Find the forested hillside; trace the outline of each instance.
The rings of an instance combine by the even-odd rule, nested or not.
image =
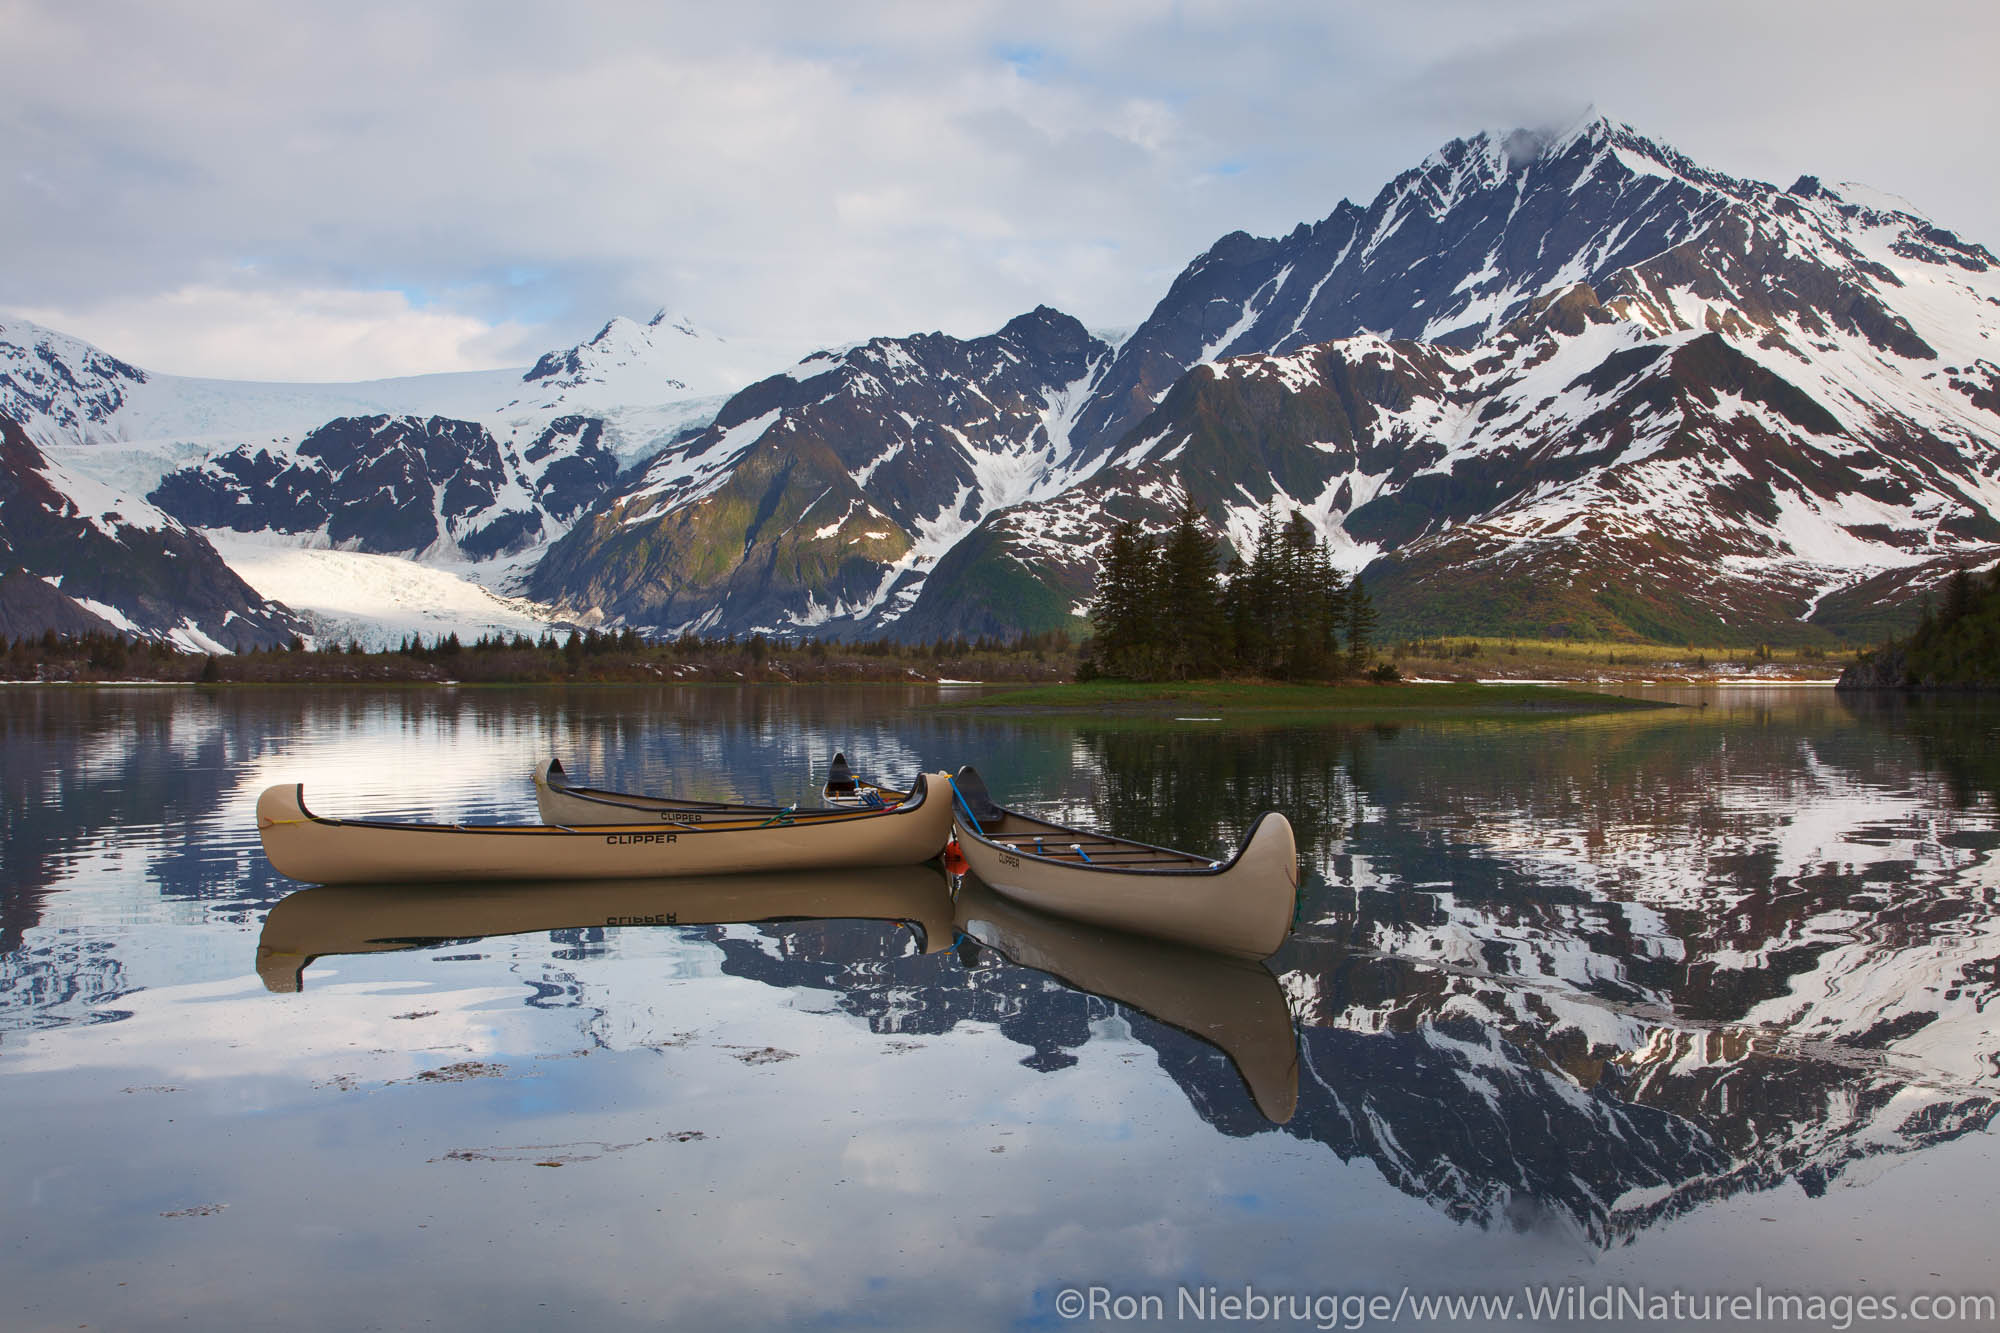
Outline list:
[[[2000,564],[1980,575],[1959,568],[1945,581],[1941,604],[1934,607],[1926,596],[1917,628],[1905,641],[1892,640],[1845,672],[1838,685],[1843,689],[1900,689],[1905,690],[2000,689]]]

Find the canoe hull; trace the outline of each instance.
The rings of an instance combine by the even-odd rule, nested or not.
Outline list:
[[[940,773],[918,783],[910,801],[892,810],[809,816],[763,828],[742,820],[691,827],[665,827],[656,822],[574,829],[547,825],[475,826],[404,824],[319,818],[305,808],[301,787],[288,784],[267,789],[258,801],[258,825],[267,857],[280,873],[306,882],[330,884],[643,878],[918,864],[938,855],[950,835],[949,779]]]
[[[1273,811],[1259,818],[1241,852],[1231,862],[1209,869],[1136,869],[1078,864],[1005,848],[985,838],[962,817],[956,821],[959,846],[970,869],[998,894],[1039,911],[1257,961],[1275,952],[1291,931],[1299,872],[1293,831],[1283,815]]]

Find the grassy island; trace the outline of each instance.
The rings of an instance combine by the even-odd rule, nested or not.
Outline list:
[[[1484,685],[1464,683],[1366,683],[1306,684],[1224,680],[1145,682],[1100,680],[989,691],[972,700],[941,703],[939,707],[1018,712],[1143,714],[1304,713],[1378,716],[1445,713],[1469,715],[1613,712],[1668,707],[1674,705],[1585,690],[1529,685]]]

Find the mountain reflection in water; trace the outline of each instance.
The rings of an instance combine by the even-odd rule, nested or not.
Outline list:
[[[1995,713],[1974,703],[1856,708],[1829,696],[1590,719],[1241,728],[872,711],[718,694],[635,707],[529,694],[467,700],[30,693],[1,713],[0,1029],[105,1022],[134,990],[190,978],[134,942],[175,922],[229,940],[240,973],[258,930],[257,971],[272,991],[309,985],[313,957],[408,948],[408,976],[424,976],[441,943],[530,933],[511,965],[527,1004],[572,1010],[590,1042],[621,1048],[672,1017],[638,1010],[600,978],[595,964],[623,931],[663,927],[714,949],[721,974],[830,996],[833,1008],[884,1034],[935,1034],[978,1022],[1028,1051],[1020,1063],[1060,1079],[1114,1012],[1206,1123],[1232,1138],[1279,1133],[1372,1163],[1388,1182],[1456,1218],[1490,1228],[1564,1227],[1607,1247],[1713,1200],[1793,1181],[1815,1195],[1860,1158],[1917,1152],[1991,1125],[2000,1102],[2000,937]],[[1157,844],[1225,853],[1263,808],[1288,813],[1308,871],[1300,929],[1265,970],[1036,918],[968,882],[954,903],[935,868],[734,884],[495,890],[295,890],[261,862],[244,812],[259,786],[315,761],[365,775],[419,745],[451,753],[455,786],[415,813],[438,818],[521,818],[531,762],[557,745],[609,785],[685,789],[691,773],[736,775],[702,794],[792,800],[795,789],[745,780],[782,750],[788,776],[843,747],[873,774],[978,760],[1002,803]],[[394,789],[380,776],[354,779],[346,812],[376,813]]]

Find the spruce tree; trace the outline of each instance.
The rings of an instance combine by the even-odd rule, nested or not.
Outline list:
[[[1161,558],[1157,623],[1159,655],[1166,675],[1180,679],[1214,674],[1220,668],[1222,644],[1225,634],[1217,579],[1215,544],[1202,527],[1199,511],[1190,495],[1184,495],[1174,529],[1169,533]]]
[[[1158,557],[1152,542],[1135,520],[1119,520],[1107,542],[1102,556],[1097,591],[1090,612],[1096,629],[1090,655],[1099,674],[1143,679],[1151,672],[1156,644]]]
[[[1330,553],[1326,553],[1326,564],[1319,592],[1320,614],[1323,620],[1322,659],[1328,672],[1334,675],[1347,675],[1347,661],[1342,649],[1342,638],[1346,631],[1348,602],[1352,585],[1340,571],[1332,566]]]
[[[1278,536],[1274,511],[1267,510],[1261,518],[1250,560],[1234,563],[1228,586],[1229,612],[1235,661],[1239,669],[1258,675],[1273,674],[1276,660],[1276,624],[1280,593]]]
[[[1949,626],[1962,618],[1971,607],[1971,577],[1962,565],[1955,565],[1945,583],[1943,605],[1938,617],[1940,624]]]
[[[1347,666],[1352,674],[1362,670],[1372,650],[1372,638],[1377,618],[1377,614],[1358,574],[1349,584],[1346,597]]]

